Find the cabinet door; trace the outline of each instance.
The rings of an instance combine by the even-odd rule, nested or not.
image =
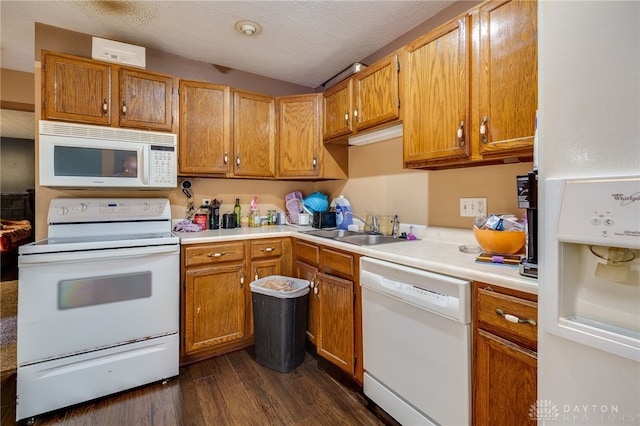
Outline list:
[[[173,91],[174,77],[162,75],[133,69],[121,68],[119,72],[119,126],[151,130],[166,131],[171,131],[173,126],[172,116],[173,112]]]
[[[324,140],[328,140],[343,136],[350,135],[353,131],[352,109],[353,101],[353,82],[351,78],[335,85],[325,91],[323,96],[324,102],[324,117],[323,136]]]
[[[275,177],[276,141],[275,98],[270,96],[240,91],[234,91],[234,116],[233,120],[234,126],[234,175],[245,177]]]
[[[285,178],[318,177],[320,173],[320,159],[322,141],[321,124],[321,102],[322,94],[311,94],[307,95],[278,97],[279,151],[278,176]]]
[[[404,161],[406,166],[428,164],[434,160],[451,159],[466,159],[469,155],[468,129],[469,93],[469,53],[467,31],[467,17],[461,17],[442,26],[425,36],[406,46],[406,57],[403,142],[404,146]]]
[[[308,311],[307,326],[306,334],[308,338],[313,344],[317,344],[317,336],[319,329],[319,288],[316,288],[317,280],[318,268],[297,260],[296,265],[296,277],[310,281],[310,287]]]
[[[479,329],[475,341],[473,400],[473,416],[475,426],[524,425],[536,425],[536,417],[530,415],[530,410],[535,408],[537,396],[537,358],[536,353],[485,331]]]
[[[480,153],[484,155],[524,149],[532,150],[536,119],[538,78],[537,73],[537,2],[524,0],[490,2],[481,6],[473,18],[478,29],[473,31],[480,36],[474,42],[474,50],[477,54],[474,64],[478,85],[474,96],[477,101],[476,136],[479,140]]]
[[[184,333],[185,350],[187,354],[196,351],[213,347],[220,344],[242,339],[245,335],[245,291],[243,281],[243,263],[238,263],[188,269],[185,274]]]
[[[253,260],[250,265],[251,280],[256,280],[267,276],[274,275],[283,275],[282,271],[283,271],[282,258],[270,258],[272,259]]]
[[[95,61],[47,53],[43,53],[43,62],[42,94],[43,102],[42,119],[62,120],[94,124],[111,125],[111,67]]]
[[[353,78],[354,84],[355,102],[353,114],[357,131],[363,130],[378,125],[399,119],[400,104],[398,75],[400,70],[399,65],[398,52],[377,62],[370,67],[356,74]]]
[[[354,295],[353,282],[318,272],[316,283],[318,287],[320,323],[316,338],[317,344],[317,353],[338,366],[350,374],[354,376],[355,368]]]
[[[180,85],[179,167],[179,174],[196,175],[225,175],[230,172],[231,138],[231,99],[229,86],[181,80]]]

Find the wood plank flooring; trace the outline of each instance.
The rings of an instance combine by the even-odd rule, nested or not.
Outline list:
[[[318,359],[307,353],[304,363],[291,373],[281,373],[256,364],[251,348],[181,367],[179,376],[165,384],[157,383],[55,412],[36,418],[35,425],[93,426],[114,425],[158,426],[171,425],[382,425],[394,424],[373,407],[371,411],[367,408],[368,402],[362,395],[337,381],[318,365]],[[15,374],[2,378],[1,401],[1,426],[15,425]]]

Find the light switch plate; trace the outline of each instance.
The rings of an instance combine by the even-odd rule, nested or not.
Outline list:
[[[468,217],[487,216],[487,198],[460,198],[460,216],[464,217]]]

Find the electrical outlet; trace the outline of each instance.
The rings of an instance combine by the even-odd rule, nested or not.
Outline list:
[[[211,199],[209,198],[204,198],[203,197],[201,206],[210,205],[211,201]]]
[[[468,217],[487,216],[487,198],[460,198],[460,216],[464,217]]]

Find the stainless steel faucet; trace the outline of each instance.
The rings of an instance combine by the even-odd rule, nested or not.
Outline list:
[[[371,223],[370,223],[363,219],[357,216],[351,212],[346,212],[346,214],[348,214],[364,223],[366,225],[370,227],[370,232],[373,233],[379,233],[377,216],[373,213],[369,213],[371,216]]]

